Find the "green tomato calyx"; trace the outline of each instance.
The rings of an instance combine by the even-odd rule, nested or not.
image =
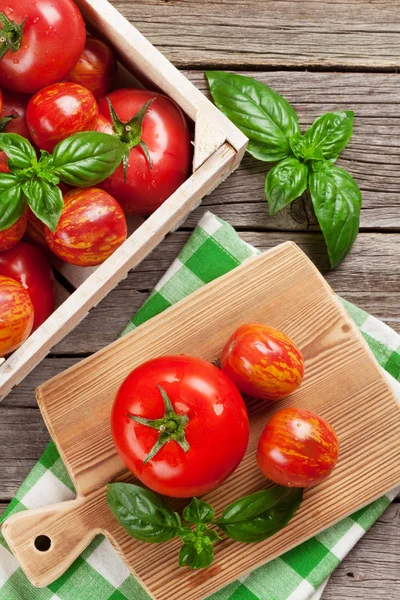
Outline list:
[[[15,52],[19,50],[21,44],[22,38],[22,31],[24,26],[26,22],[27,17],[26,16],[20,25],[14,21],[9,20],[7,16],[4,13],[0,12],[0,21],[2,28],[0,31],[0,60],[8,50]]]
[[[146,102],[141,108],[129,121],[125,122],[121,121],[108,97],[106,97],[114,129],[116,134],[126,147],[126,151],[123,158],[124,180],[126,180],[127,169],[128,167],[130,150],[136,146],[140,146],[144,154],[149,165],[149,168],[152,169],[152,160],[147,145],[142,139],[142,135],[143,121],[149,108],[156,98],[154,98]]]
[[[176,412],[167,394],[160,384],[158,387],[164,402],[165,412],[162,418],[153,420],[127,413],[129,418],[137,423],[150,427],[159,431],[159,436],[157,441],[146,458],[143,462],[144,465],[155,456],[164,445],[171,441],[176,441],[185,452],[189,451],[190,447],[186,439],[185,433],[185,429],[189,422],[189,417],[186,415],[181,415]]]

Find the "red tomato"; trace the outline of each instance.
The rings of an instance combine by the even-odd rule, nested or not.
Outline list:
[[[201,495],[217,487],[237,468],[245,453],[249,435],[249,426],[246,408],[239,392],[229,379],[212,364],[198,358],[180,355],[160,357],[150,360],[135,368],[125,380],[119,390],[113,406],[111,422],[112,434],[117,451],[125,464],[145,485],[162,494],[175,497],[189,497]],[[158,449],[157,445],[162,435],[165,439]],[[148,420],[152,427],[145,424],[142,419]],[[134,421],[136,416],[141,422]]]
[[[16,133],[30,140],[32,139],[25,118],[26,109],[30,96],[7,90],[2,90],[2,110],[0,107],[0,131],[3,131],[7,133]],[[6,154],[0,150],[0,164],[7,164],[8,160]],[[15,118],[7,122],[6,118],[12,116]]]
[[[339,453],[339,441],[332,427],[323,419],[314,413],[303,409],[287,408],[276,412],[266,426],[259,441],[257,453],[257,463],[263,474],[269,479],[278,484],[289,487],[306,487],[315,485],[323,481],[330,475],[336,464]]]
[[[31,96],[8,90],[3,90],[3,107],[1,113],[1,119],[11,116],[16,117],[7,123],[2,131],[9,133],[16,133],[30,140],[31,140],[30,132],[26,122],[26,109]]]
[[[53,272],[47,260],[40,250],[34,246],[25,242],[21,242],[9,250],[0,254],[0,275],[11,278],[22,284],[29,294],[34,310],[34,318],[32,332],[36,329],[51,315],[55,307],[55,288]]]
[[[116,61],[112,49],[103,41],[94,37],[89,36],[86,41],[85,47],[76,65],[69,75],[67,81],[73,82],[81,85],[88,89],[92,92],[96,99],[103,97],[109,90],[111,77],[116,69]]]
[[[8,250],[14,246],[20,241],[24,234],[27,226],[28,210],[26,209],[24,213],[12,226],[5,230],[0,231],[0,252]]]
[[[72,264],[80,266],[94,266],[103,262],[125,241],[127,234],[127,224],[123,211],[117,202],[106,192],[97,188],[84,188],[71,190],[64,197],[64,207],[55,232],[51,232],[49,228],[45,227],[46,242],[52,251],[60,258]]]
[[[67,76],[76,64],[84,47],[86,37],[85,26],[81,15],[76,5],[70,0],[8,0],[3,2],[1,10],[7,19],[21,25],[26,17],[22,30],[16,34],[20,41],[19,49],[15,51],[8,49],[0,61],[0,85],[23,93],[33,93],[44,87],[61,80]],[[16,43],[15,35],[7,32],[8,27],[2,23],[2,37],[12,37]],[[1,46],[10,47],[6,40]]]
[[[128,214],[148,215],[155,211],[185,180],[189,176],[191,157],[191,149],[189,128],[182,112],[172,100],[158,93],[140,89],[119,89],[107,95],[122,123],[123,130],[119,138],[129,144],[135,144],[134,138],[139,136],[146,146],[152,163],[152,168],[140,144],[130,148],[126,180],[125,182],[122,163],[111,176],[102,183],[102,187],[114,197]],[[135,127],[132,120],[145,103],[155,99],[147,110],[141,127]],[[110,113],[106,98],[99,100],[99,112],[110,120]]]
[[[109,120],[101,114],[100,115],[99,113],[97,122],[95,127],[96,131],[98,131],[102,133],[106,133],[112,135],[114,134],[113,126]]]
[[[24,342],[31,332],[34,318],[34,310],[28,293],[20,283],[8,277],[0,276],[0,357],[3,357],[13,351]]]
[[[3,108],[3,96],[1,90],[0,91],[0,114]]]
[[[50,252],[46,241],[44,228],[45,226],[43,222],[36,217],[36,216],[28,206],[28,211],[27,226],[26,231],[24,236],[24,240],[40,249],[45,255]]]
[[[267,400],[275,400],[283,398],[295,391],[301,384],[304,372],[304,361],[300,350],[291,339],[282,332],[265,325],[257,323],[244,324],[236,330],[228,341],[223,350],[221,358],[221,368],[242,392],[256,398]]]
[[[77,84],[68,82],[62,82],[47,87],[36,93],[31,99],[27,108],[27,121],[33,141],[42,149],[52,152],[57,143],[77,132],[93,130],[96,124],[98,116],[98,109],[96,101],[92,93],[85,88]]]

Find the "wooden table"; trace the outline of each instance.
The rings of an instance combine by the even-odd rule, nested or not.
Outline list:
[[[206,90],[203,69],[228,69],[249,72],[270,85],[294,104],[303,126],[307,126],[315,117],[329,110],[353,109],[356,115],[354,136],[340,163],[354,175],[363,193],[360,234],[351,255],[336,271],[329,272],[324,244],[310,206],[305,199],[299,199],[287,210],[269,218],[263,190],[266,166],[246,157],[238,171],[205,200],[179,231],[171,235],[94,310],[78,328],[63,340],[42,363],[0,406],[0,510],[5,507],[47,444],[49,436],[35,402],[34,387],[115,339],[129,318],[140,306],[180,249],[205,210],[210,210],[231,223],[246,241],[263,250],[289,238],[299,244],[323,272],[335,291],[380,318],[400,333],[400,153],[399,126],[400,75],[396,74],[400,53],[400,4],[395,0],[276,1],[254,0],[113,0],[114,5],[202,89]],[[400,597],[400,503],[394,503],[334,573],[324,593],[323,600],[378,599],[390,600]]]

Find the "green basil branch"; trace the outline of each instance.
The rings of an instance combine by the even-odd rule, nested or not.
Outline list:
[[[333,166],[352,136],[354,115],[353,111],[329,112],[316,119],[310,128],[302,136],[295,110],[285,99],[269,87],[253,78],[225,72],[210,71],[206,73],[214,103],[249,139],[247,150],[257,160],[277,163],[268,173],[265,184],[265,191],[271,216],[288,205],[309,189],[315,213],[323,233],[332,267],[336,267],[349,253],[357,236],[362,198],[355,180],[344,170]]]
[[[214,508],[209,504],[194,497],[182,513],[183,520],[188,525],[183,525],[179,514],[171,510],[161,498],[151,491],[133,484],[113,483],[107,485],[107,501],[111,512],[131,537],[149,543],[162,543],[177,537],[183,542],[179,555],[179,565],[195,569],[208,567],[214,560],[214,543],[222,539],[218,532],[209,526],[217,526],[227,537],[240,542],[250,543],[262,541],[275,534],[289,522],[301,504],[303,493],[303,489],[278,486],[240,498],[226,507],[220,518],[215,519]]]
[[[63,199],[58,184],[62,182],[80,187],[85,187],[98,184],[114,172],[120,163],[125,151],[125,145],[113,135],[93,131],[77,133],[60,142],[51,154],[43,150],[39,159],[33,147],[27,139],[16,134],[0,133],[0,148],[7,154],[10,173],[0,173],[0,231],[9,228],[24,213],[27,204],[38,218],[54,232],[63,208]]]

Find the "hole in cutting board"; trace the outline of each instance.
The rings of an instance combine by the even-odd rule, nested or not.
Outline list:
[[[51,546],[51,539],[46,535],[40,535],[35,538],[34,543],[35,548],[41,552],[45,552],[49,550]]]

